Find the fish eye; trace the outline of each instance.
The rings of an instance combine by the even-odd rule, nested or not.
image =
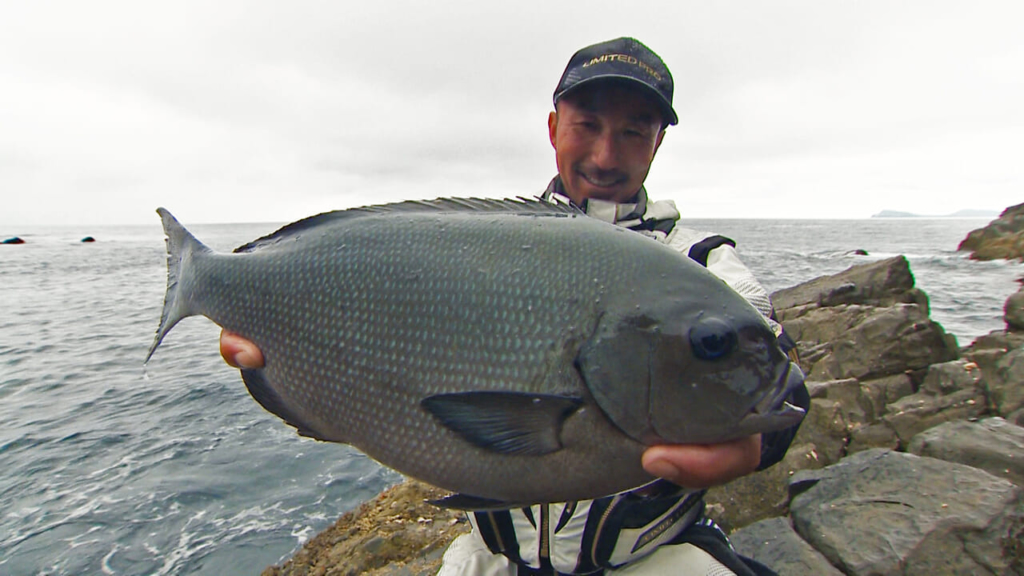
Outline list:
[[[689,337],[692,349],[696,356],[704,360],[715,360],[726,356],[737,346],[738,338],[736,331],[723,320],[716,318],[707,318],[699,321],[689,330]]]

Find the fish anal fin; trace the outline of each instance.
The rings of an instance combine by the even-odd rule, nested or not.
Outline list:
[[[318,432],[284,402],[278,393],[269,382],[263,369],[241,369],[242,378],[250,394],[264,409],[285,421],[289,425],[297,429],[299,435],[323,441],[339,441]]]
[[[501,454],[538,456],[551,453],[561,449],[560,433],[564,420],[578,409],[582,402],[579,398],[540,394],[508,392],[480,391],[434,395],[421,400],[421,405],[447,427],[475,445]]]
[[[528,505],[524,503],[515,503],[485,498],[464,494],[457,493],[439,499],[429,500],[427,502],[435,506],[452,509],[468,511],[504,510],[508,509],[519,508]]]

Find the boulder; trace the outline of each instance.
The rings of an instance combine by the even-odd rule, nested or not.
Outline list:
[[[1024,408],[1024,349],[1017,348],[1000,355],[990,364],[984,359],[977,361],[978,365],[982,367],[982,382],[993,412],[998,415],[1005,416]],[[988,369],[983,368],[988,364]]]
[[[998,218],[982,228],[971,231],[965,239],[958,245],[958,251],[971,251],[970,258],[978,260],[1011,259],[1024,259],[1024,204],[1019,204],[1005,209]]]
[[[851,431],[846,450],[847,455],[874,448],[897,449],[901,446],[901,441],[895,430],[888,424],[881,422],[875,422],[855,429]]]
[[[927,393],[937,396],[950,394],[962,390],[970,390],[977,387],[981,374],[976,363],[964,360],[953,361],[935,364],[928,366],[923,380],[919,388],[920,392]]]
[[[956,359],[959,355],[955,339],[944,331],[941,326],[928,318],[925,310],[914,304],[897,304],[887,308],[875,308],[855,325],[843,331],[842,335],[829,343],[827,352],[810,366],[803,366],[811,379],[820,380],[846,378],[869,379],[924,368],[931,364]]]
[[[901,399],[887,407],[887,413],[880,422],[892,429],[900,442],[900,446],[907,446],[913,437],[917,434],[942,423],[957,420],[976,418],[985,413],[986,401],[983,391],[978,388],[957,391],[946,395],[933,395],[927,392],[921,392]]]
[[[914,287],[914,278],[910,271],[909,264],[904,256],[897,256],[888,259],[857,265],[835,275],[825,276],[773,293],[771,298],[776,310],[803,309],[809,305],[819,308],[853,304],[867,304],[873,306],[888,306],[898,303],[915,303],[927,307],[927,296]]]
[[[1008,330],[1015,331],[1020,331],[1024,330],[1024,288],[1016,292],[1009,297],[1004,304],[1004,319]]]
[[[988,404],[984,390],[980,382],[981,373],[976,364],[964,359],[931,365],[923,373],[923,377],[916,393],[902,397],[886,406],[881,417],[874,428],[854,435],[858,441],[854,451],[870,447],[892,447],[891,437],[882,432],[882,427],[890,429],[898,442],[897,446],[906,446],[916,434],[947,421],[976,418],[985,413]]]
[[[1020,486],[1024,486],[1024,428],[1010,423],[998,416],[974,422],[968,421],[951,421],[927,430],[913,437],[908,449],[911,453],[968,465],[1009,480]]]
[[[917,391],[917,387],[911,377],[912,372],[906,372],[873,379],[861,381],[865,400],[870,403],[870,412],[873,419],[879,418],[885,414],[886,406]]]
[[[965,465],[876,448],[854,454],[827,468],[797,472],[790,482],[792,523],[798,534],[839,569],[849,576],[929,574],[958,575],[1012,574],[1024,569],[1024,501],[1021,488],[1008,481]]]
[[[753,559],[771,568],[781,576],[842,576],[843,573],[831,565],[825,557],[814,549],[795,532],[787,518],[771,518],[750,525],[731,534],[730,539],[734,547],[740,554]]]
[[[997,330],[981,336],[976,339],[965,351],[965,355],[969,356],[984,351],[991,351],[1004,353],[1012,349],[1024,347],[1024,332],[1001,330]],[[977,361],[975,358],[970,359]]]
[[[820,381],[851,378],[867,380],[924,368],[931,364],[956,359],[959,355],[957,343],[940,325],[930,320],[927,295],[915,288],[907,260],[900,256],[884,260],[854,266],[838,274],[820,278],[771,294],[778,317],[789,335],[797,341],[801,367],[810,379]]]
[[[806,383],[811,399],[826,399],[834,401],[842,412],[842,416],[847,426],[854,426],[875,420],[881,414],[876,414],[876,406],[870,395],[872,391],[865,387],[856,378],[840,379],[821,382],[810,381]]]

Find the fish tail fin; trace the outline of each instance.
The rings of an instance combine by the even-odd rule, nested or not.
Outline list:
[[[158,208],[157,212],[161,217],[166,238],[168,275],[166,292],[159,326],[152,344],[145,359],[147,363],[168,332],[182,319],[197,313],[189,308],[189,297],[181,287],[188,284],[180,281],[190,274],[190,266],[194,256],[211,251],[178,222],[170,212],[163,208]]]

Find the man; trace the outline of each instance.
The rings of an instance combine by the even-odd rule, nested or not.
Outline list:
[[[771,573],[755,563],[746,563],[732,552],[725,537],[703,514],[703,489],[727,482],[777,462],[783,456],[796,429],[772,435],[757,435],[717,445],[657,446],[647,449],[641,458],[645,471],[664,479],[639,490],[592,501],[536,506],[523,510],[471,513],[474,531],[457,539],[446,553],[440,574],[535,574],[612,572],[627,574],[685,574],[714,575]],[[571,58],[554,94],[555,110],[548,115],[549,137],[555,152],[558,173],[544,193],[544,198],[562,196],[591,215],[653,237],[689,255],[721,277],[769,318],[772,309],[766,292],[740,261],[730,240],[676,226],[679,214],[672,202],[650,202],[643,184],[667,128],[679,121],[672,107],[673,79],[659,56],[635,39],[621,38],[582,49]],[[260,367],[263,357],[253,344],[225,331],[221,339],[221,353],[229,364],[239,367]],[[793,399],[793,403],[807,407],[807,397]],[[778,335],[782,327],[769,320]]]

